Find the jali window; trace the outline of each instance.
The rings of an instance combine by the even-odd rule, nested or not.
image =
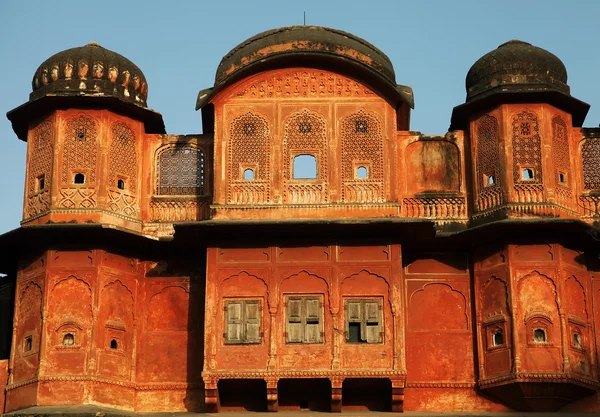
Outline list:
[[[169,147],[160,152],[158,156],[157,165],[158,178],[157,179],[157,194],[162,195],[204,195],[204,154],[202,150],[192,146],[183,145]]]

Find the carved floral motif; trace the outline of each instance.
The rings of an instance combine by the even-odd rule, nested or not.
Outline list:
[[[374,96],[374,93],[357,82],[342,76],[325,71],[305,70],[303,71],[288,71],[275,74],[270,79],[258,81],[248,86],[243,90],[237,93],[237,98],[269,98],[304,97],[308,98],[325,97],[365,97]]]

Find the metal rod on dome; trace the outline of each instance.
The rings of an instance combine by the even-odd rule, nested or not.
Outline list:
[[[306,25],[306,13],[304,10],[304,23],[303,23],[305,27]]]

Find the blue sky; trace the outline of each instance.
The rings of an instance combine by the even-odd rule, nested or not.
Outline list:
[[[169,133],[182,134],[201,133],[200,114],[194,110],[197,91],[213,85],[215,71],[222,57],[234,46],[253,35],[268,29],[302,23],[305,10],[308,24],[327,26],[351,32],[374,44],[389,56],[395,66],[397,82],[413,87],[416,107],[412,114],[411,129],[430,134],[442,134],[448,129],[452,108],[465,100],[464,80],[468,69],[478,58],[507,40],[520,39],[546,49],[558,56],[566,64],[572,95],[592,105],[585,126],[597,126],[600,122],[600,2],[594,0],[580,1],[536,0],[522,1],[366,1],[342,0],[268,1],[182,1],[64,2],[0,0],[0,113],[4,114],[28,100],[32,77],[39,64],[57,52],[94,41],[131,59],[145,73],[149,86],[148,106],[162,113]],[[0,176],[0,234],[18,226],[22,213],[26,144],[17,139],[7,119],[0,116],[0,138],[3,148],[0,154],[0,164],[4,175]]]

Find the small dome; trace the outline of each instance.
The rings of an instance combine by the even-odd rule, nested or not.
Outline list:
[[[512,40],[501,45],[496,49],[488,53],[475,62],[469,71],[466,78],[467,102],[473,99],[492,94],[497,91],[526,92],[539,92],[556,91],[570,96],[570,90],[567,84],[567,70],[560,59],[548,51],[519,40]]]
[[[281,58],[309,58],[313,63],[316,57],[337,59],[353,63],[372,71],[382,77],[395,86],[395,73],[390,59],[380,50],[366,41],[352,34],[338,30],[319,26],[289,26],[263,32],[252,37],[232,49],[222,60],[216,72],[215,86],[225,83],[231,78],[258,64],[264,65]]]
[[[102,47],[96,42],[91,42],[85,46],[73,48],[57,53],[42,63],[35,73],[32,82],[33,91],[30,96],[30,101],[49,95],[56,96],[67,96],[71,95],[84,96],[105,96],[116,97],[122,100],[146,107],[148,86],[144,75],[138,67],[129,60],[121,55]]]

